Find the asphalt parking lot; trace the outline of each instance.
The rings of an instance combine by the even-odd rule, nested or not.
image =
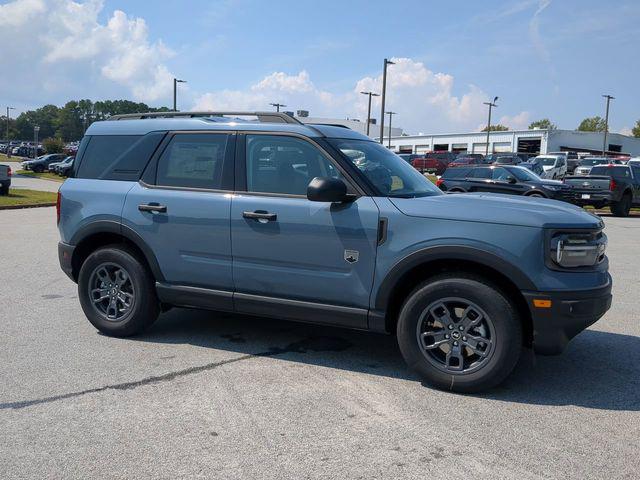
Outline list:
[[[526,352],[512,377],[501,387],[485,395],[457,395],[426,388],[405,367],[393,337],[276,321],[176,309],[163,315],[146,335],[126,340],[103,337],[87,322],[78,304],[76,287],[58,268],[54,208],[0,211],[0,469],[2,478],[454,478],[484,477],[529,479],[548,478],[602,479],[637,478],[640,447],[640,325],[637,304],[640,288],[640,218],[605,218],[614,286],[614,305],[602,320],[575,339],[561,357],[535,357]]]

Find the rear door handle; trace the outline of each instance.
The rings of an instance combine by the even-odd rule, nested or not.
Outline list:
[[[138,207],[138,211],[149,212],[167,213],[167,208],[165,205],[155,204],[141,204]]]
[[[257,210],[252,212],[248,211],[243,212],[243,218],[253,219],[264,222],[269,221],[273,221],[277,220],[277,214],[268,212],[261,210]]]

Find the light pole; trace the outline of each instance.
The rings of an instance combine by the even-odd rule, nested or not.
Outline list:
[[[386,85],[387,69],[388,65],[393,65],[395,63],[385,58],[384,60],[383,73],[383,80],[381,100],[380,131],[380,143],[383,144],[384,142],[384,121],[385,109],[386,89]]]
[[[389,116],[389,129],[388,146],[389,150],[391,148],[391,144],[392,128],[392,116],[398,113],[391,111],[388,112],[386,112]]]
[[[174,77],[173,82],[173,111],[177,111],[177,83],[188,83],[184,80],[178,79]]]
[[[486,150],[485,155],[488,155],[489,151],[490,132],[491,124],[491,117],[492,107],[497,107],[496,103],[499,97],[498,96],[494,97],[493,102],[484,102],[482,103],[489,106],[489,110],[487,128]]]
[[[37,158],[38,148],[38,135],[40,128],[37,124],[35,127],[34,125],[34,159]]]
[[[607,145],[608,128],[609,108],[610,100],[612,100],[616,98],[612,96],[607,94],[608,95],[602,95],[606,100],[606,104],[605,125],[603,145],[602,155],[604,156],[607,150],[608,150]]]
[[[270,103],[270,105],[276,107],[276,111],[279,112],[280,112],[280,107],[287,107],[287,105],[279,103]]]
[[[368,137],[370,132],[371,114],[371,106],[372,96],[380,96],[379,94],[370,91],[366,92],[359,92],[364,95],[368,95],[368,108],[367,119],[366,134]]]
[[[11,156],[10,141],[9,137],[10,117],[10,110],[12,110],[16,108],[7,106],[6,108],[6,112],[7,124],[6,129],[7,145],[8,145],[6,154],[9,159]]]

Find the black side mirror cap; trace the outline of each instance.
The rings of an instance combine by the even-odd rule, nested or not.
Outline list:
[[[307,188],[307,196],[308,200],[318,202],[329,202],[331,203],[353,201],[356,197],[347,193],[347,186],[344,181],[338,178],[330,177],[316,177],[312,179]]]
[[[517,182],[516,178],[512,176],[508,176],[506,179],[508,183],[513,184],[517,183]]]

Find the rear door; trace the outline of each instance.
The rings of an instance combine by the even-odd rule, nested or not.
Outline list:
[[[320,322],[365,327],[376,256],[379,210],[371,197],[360,196],[352,202],[338,204],[309,201],[306,196],[307,186],[314,177],[340,177],[356,192],[343,170],[325,151],[311,140],[300,136],[248,133],[239,142],[242,146],[237,159],[236,190],[231,207],[231,232],[233,256],[233,275],[236,288],[234,299],[236,310],[245,313],[263,313],[271,310],[283,318],[300,316]]]
[[[145,172],[142,181],[134,184],[127,196],[122,216],[123,225],[132,229],[140,236],[156,257],[161,271],[167,284],[200,287],[221,291],[228,304],[221,307],[231,308],[232,279],[229,216],[233,186],[233,161],[235,134],[227,132],[176,132],[168,135]]]

